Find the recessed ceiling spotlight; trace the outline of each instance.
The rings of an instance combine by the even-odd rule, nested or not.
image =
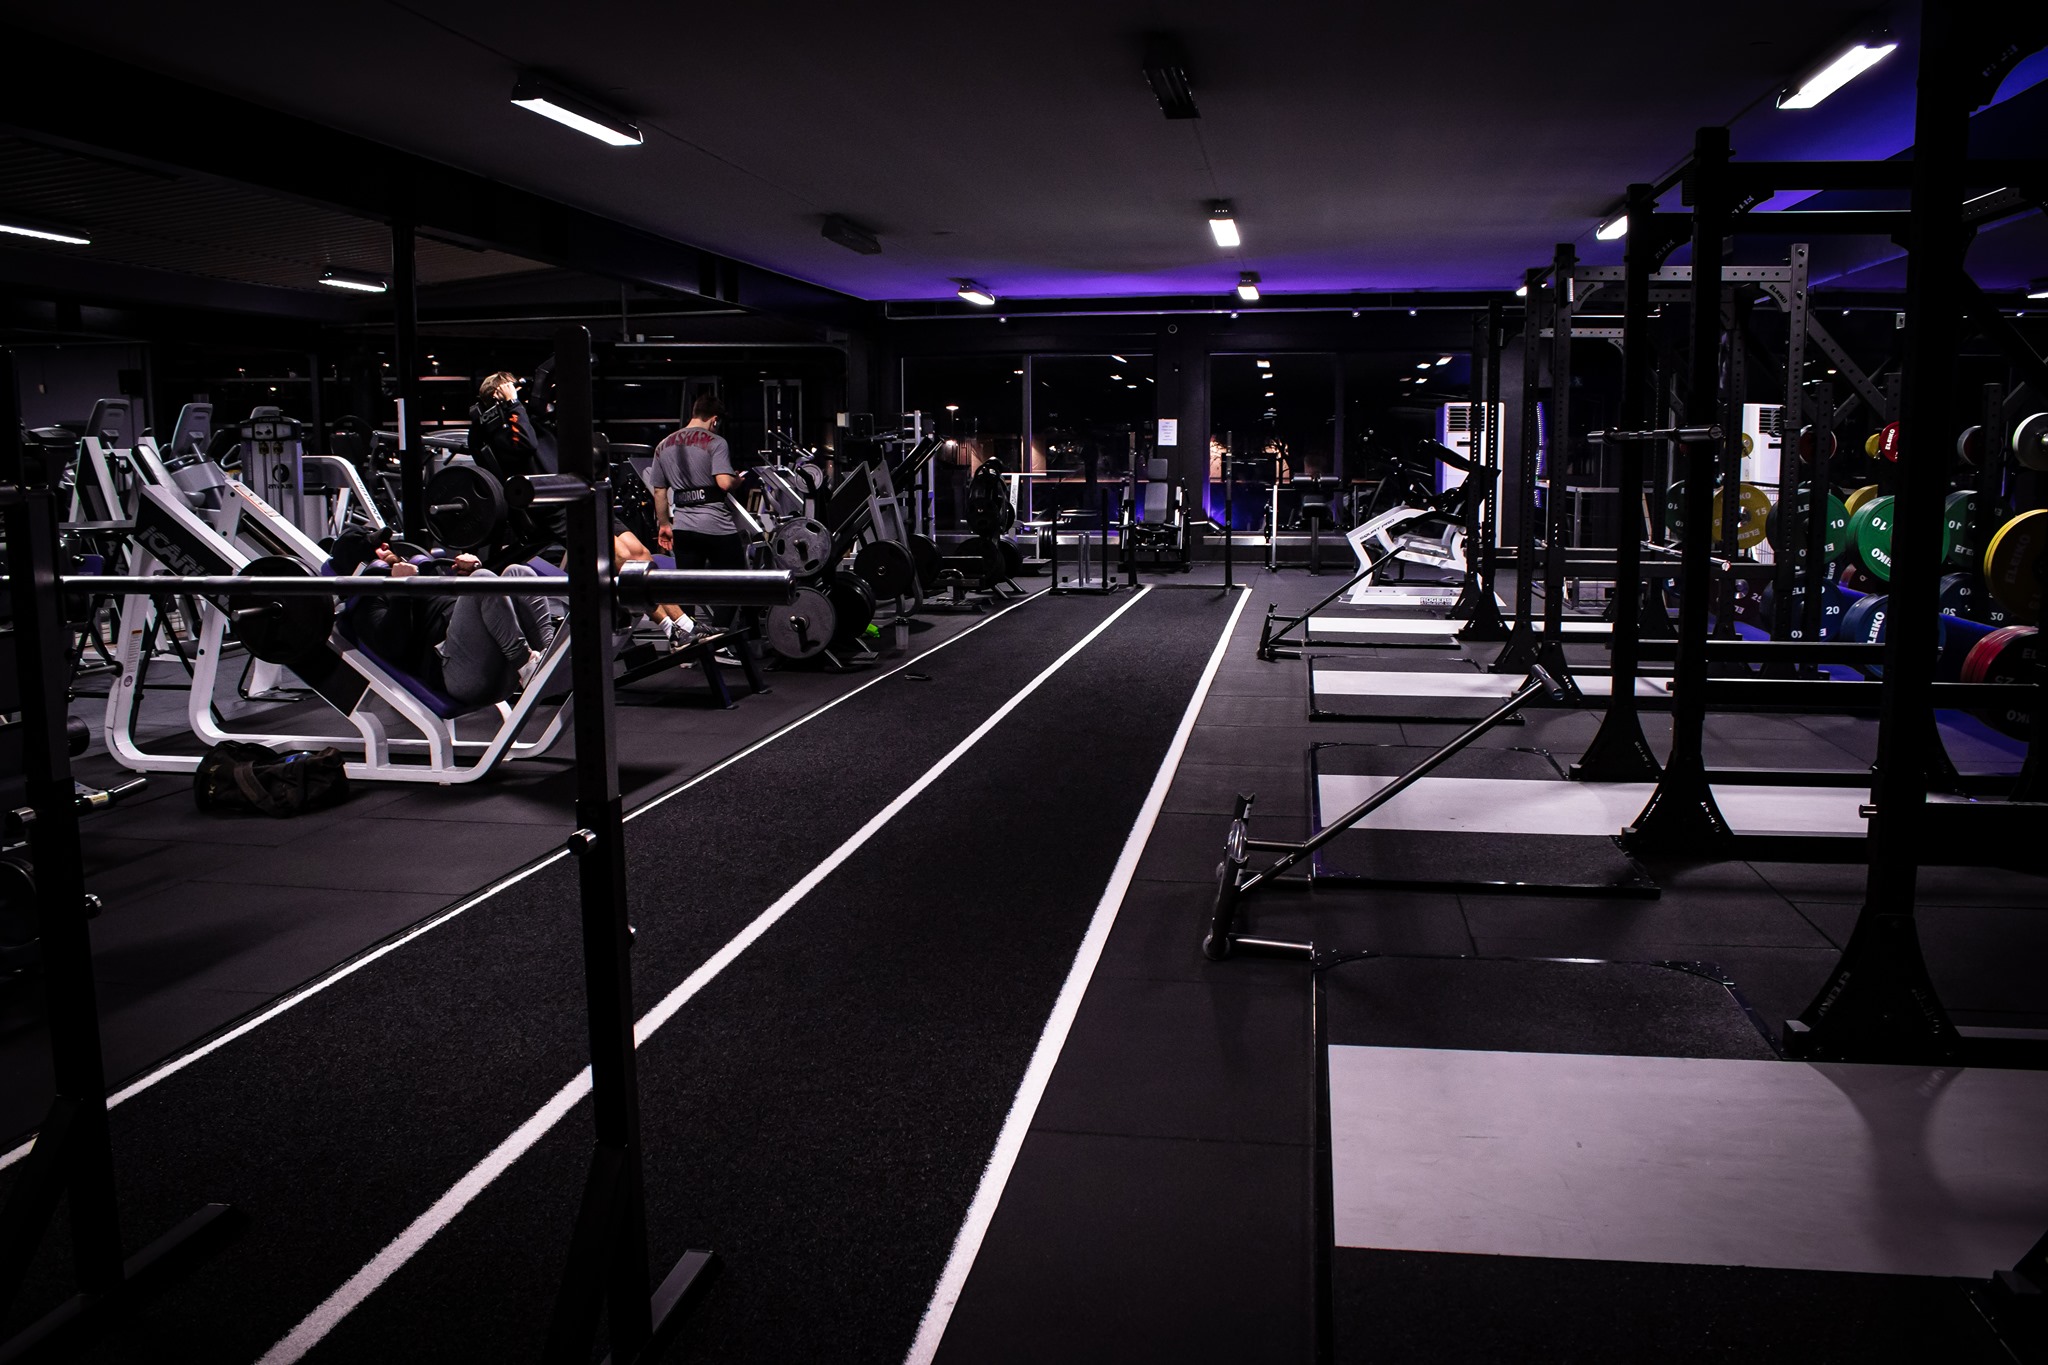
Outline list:
[[[613,147],[639,146],[644,140],[641,131],[634,123],[605,109],[585,96],[569,91],[544,77],[528,72],[518,77],[510,101],[515,104]]]
[[[1275,391],[1265,391],[1263,396],[1269,399],[1275,397]]]
[[[1618,240],[1627,234],[1629,225],[1627,215],[1621,214],[1599,225],[1596,231],[1596,239],[1602,241]]]
[[[1528,293],[1528,286],[1525,284],[1518,287],[1514,292],[1516,297],[1526,297]]]
[[[1258,368],[1267,369],[1271,369],[1271,362],[1267,359],[1258,359],[1255,363]]]
[[[388,291],[388,281],[382,276],[369,272],[329,266],[321,275],[319,282],[330,287],[358,292],[381,294]]]
[[[1855,42],[1778,94],[1776,106],[1781,109],[1808,109],[1816,106],[1858,76],[1869,70],[1899,46],[1888,34],[1880,32]]]
[[[1352,319],[1357,319],[1361,316],[1361,312],[1355,309],[1351,314]]]
[[[1426,361],[1416,363],[1416,368],[1419,370],[1426,370],[1432,367],[1429,361]]]
[[[1408,316],[1413,317],[1418,316],[1418,310],[1412,308],[1408,310]]]
[[[967,302],[978,306],[991,307],[995,304],[996,300],[992,292],[971,279],[955,279],[958,297]]]
[[[1241,237],[1234,215],[1234,208],[1230,200],[1215,200],[1211,202],[1208,222],[1217,246],[1223,248],[1235,248],[1241,245]]]
[[[1429,381],[1426,377],[1419,377],[1415,381],[1418,385],[1425,384]]]
[[[1114,381],[1121,381],[1122,377],[1120,373],[1113,373],[1108,377]]]
[[[82,246],[91,244],[90,235],[83,231],[43,220],[25,217],[8,211],[0,210],[0,233],[57,243]]]
[[[1242,301],[1257,301],[1260,297],[1259,285],[1261,276],[1255,271],[1243,271],[1235,290]]]

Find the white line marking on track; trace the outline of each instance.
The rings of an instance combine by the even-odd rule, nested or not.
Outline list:
[[[420,923],[398,937],[378,945],[285,996],[233,1028],[139,1076],[109,1096],[108,1108],[115,1107],[223,1048],[366,967],[567,856],[566,851],[557,851]],[[627,822],[718,774],[852,698],[1013,611],[1045,596],[1046,589],[1040,589],[853,689],[829,701],[625,814]],[[33,1135],[0,1157],[0,1171],[25,1158],[35,1142]]]
[[[257,1365],[291,1365],[311,1350],[363,1301],[413,1257],[472,1201],[571,1111],[592,1086],[587,1067],[315,1309],[263,1356]],[[640,1018],[635,1027],[635,1046],[641,1046],[720,973],[1055,674],[1153,590],[1148,585],[1044,669],[705,962]]]
[[[906,1358],[906,1365],[928,1365],[934,1359],[1055,1067],[1185,751],[1193,729],[1251,592],[1245,588],[1212,654],[1132,828],[1025,1073],[981,1181]]]

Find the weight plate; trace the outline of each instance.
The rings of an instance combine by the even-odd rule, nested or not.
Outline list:
[[[1886,496],[1870,500],[1849,518],[1849,532],[1863,565],[1880,581],[1889,582],[1891,570],[1892,514],[1893,498]]]
[[[1024,571],[1024,556],[1022,550],[1013,542],[1003,538],[997,542],[1003,562],[1005,576],[1012,578]]]
[[[2036,471],[2048,471],[2048,412],[2036,412],[2020,420],[2014,427],[2011,440],[2014,456],[2023,467]]]
[[[800,578],[816,576],[824,570],[831,551],[832,537],[822,523],[810,518],[795,518],[778,524],[768,533],[767,544],[774,567],[785,570]]]
[[[1845,590],[1861,592],[1868,590],[1874,580],[1872,576],[1858,564],[1849,563],[1842,566],[1837,581],[1838,585]]]
[[[836,615],[835,629],[831,644],[834,649],[846,648],[866,630],[875,615],[875,596],[866,581],[850,570],[840,570],[834,574],[828,590]]]
[[[1984,555],[1984,576],[1990,593],[2021,623],[2038,623],[2044,594],[2044,570],[2048,570],[2048,510],[2034,510],[2020,515],[2005,523],[1993,536]]]
[[[1742,453],[1745,458],[1754,454],[1754,439],[1751,434],[1746,431],[1742,433],[1741,442]]]
[[[1991,632],[1990,628],[1959,616],[1945,615],[1941,618],[1942,636],[1935,676],[1938,682],[1959,682],[1968,656],[1979,642]]]
[[[1839,632],[1841,618],[1850,601],[1849,596],[1832,583],[1822,588],[1819,633],[1820,640],[1833,640]],[[1805,638],[1805,584],[1796,583],[1790,595],[1792,605],[1788,633],[1782,638],[1796,640]],[[1770,631],[1775,623],[1775,584],[1766,584],[1759,600],[1758,625]]]
[[[910,545],[918,583],[928,590],[937,586],[939,577],[943,570],[943,555],[935,540],[920,534],[911,534]]]
[[[1874,458],[1878,457],[1882,439],[1881,433],[1872,433],[1864,442],[1864,451],[1867,456]]]
[[[1811,485],[1801,484],[1788,517],[1781,517],[1781,509],[1773,503],[1766,518],[1766,538],[1777,552],[1802,559],[1807,552],[1808,541],[1804,512],[1812,496]],[[1831,561],[1841,554],[1847,543],[1848,513],[1841,501],[1830,493],[1827,500],[1827,520],[1824,532],[1823,557]],[[1781,532],[1781,523],[1790,520],[1789,532]]]
[[[1976,566],[1976,553],[1970,542],[1975,522],[1976,494],[1970,490],[1959,490],[1948,494],[1944,504],[1944,562],[1958,569],[1970,569]]]
[[[440,545],[460,553],[485,548],[493,541],[506,516],[507,506],[503,486],[489,471],[468,463],[449,463],[426,482],[427,525]]]
[[[1843,611],[1837,639],[1855,643],[1882,643],[1885,637],[1885,626],[1888,602],[1888,596],[1884,594],[1866,594],[1853,602]]]
[[[799,585],[795,591],[795,600],[787,605],[764,608],[762,614],[762,636],[769,649],[782,659],[801,660],[818,655],[831,644],[837,629],[837,615],[827,594],[810,585]]]
[[[1951,573],[1941,577],[1938,596],[1938,609],[1943,615],[1971,618],[1976,586],[1973,576],[1965,573]]]
[[[795,467],[793,471],[794,480],[807,498],[815,498],[824,491],[827,481],[826,471],[822,465],[814,462],[805,462]]]
[[[236,592],[227,597],[227,611],[237,639],[257,660],[288,665],[325,645],[332,633],[335,601],[327,597],[276,596]],[[312,577],[312,572],[297,559],[283,556],[265,556],[252,560],[241,572],[246,577]]]
[[[1965,429],[1958,437],[1956,443],[1956,454],[1966,464],[1974,468],[1978,464],[1982,441],[1982,427],[1974,425]]]
[[[1736,542],[1738,549],[1750,549],[1763,542],[1767,533],[1767,523],[1771,508],[1769,497],[1759,485],[1745,483],[1740,485],[1737,519]],[[1683,538],[1685,523],[1683,504],[1684,484],[1682,480],[1673,484],[1667,492],[1666,513],[1667,537],[1673,540]],[[1712,500],[1711,524],[1718,544],[1723,514],[1723,494],[1717,489]]]
[[[1800,429],[1797,438],[1797,454],[1802,461],[1810,463],[1815,459],[1815,428],[1810,425]],[[1823,446],[1828,457],[1832,459],[1839,449],[1837,437],[1833,431],[1829,429],[1825,434]]]
[[[872,586],[878,599],[898,599],[915,595],[919,589],[915,563],[909,550],[894,540],[876,540],[863,545],[854,557],[854,571]]]
[[[1879,495],[1880,490],[1878,485],[1866,485],[1853,490],[1845,500],[1844,505],[1847,511],[1852,517],[1865,504]]]
[[[2039,632],[2031,627],[2009,627],[1989,633],[1973,647],[1964,664],[1962,678],[1964,682],[1993,683],[2019,683],[2036,681],[2043,666]],[[2032,710],[2022,703],[1984,707],[1975,712],[1979,718],[2001,733],[2014,738],[2030,738],[2032,729]]]
[[[1900,426],[1896,421],[1888,424],[1879,432],[1878,457],[1888,462],[1895,462],[1899,459]]]

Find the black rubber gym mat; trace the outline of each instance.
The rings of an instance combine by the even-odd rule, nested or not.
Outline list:
[[[1340,834],[1314,856],[1315,880],[1420,889],[1656,897],[1655,880],[1608,835],[1515,834],[1372,828],[1370,816],[1365,825]],[[1311,831],[1345,812],[1324,807],[1319,778],[1328,773],[1391,777],[1406,772],[1434,751],[1423,746],[1323,744],[1310,747]],[[1520,781],[1566,781],[1561,770],[1549,754],[1534,749],[1474,747],[1459,752],[1429,774],[1434,778],[1481,778]]]
[[[1141,601],[808,898],[642,1051],[653,1244],[659,1264],[707,1243],[728,1261],[690,1337],[716,1359],[884,1359],[905,1349],[1054,995],[1230,603],[1209,594],[1153,594]],[[235,1199],[252,1213],[251,1231],[93,1358],[159,1357],[182,1342],[212,1359],[258,1356],[571,1078],[585,1062],[572,869],[558,863],[115,1112],[129,1226],[153,1228],[204,1196]],[[1040,602],[890,679],[629,825],[638,1008],[644,1011],[1064,650],[1129,598]],[[590,1137],[582,1105],[315,1352],[315,1359],[399,1352],[412,1359],[529,1358],[556,1288]]]
[[[1989,1342],[1958,1281],[1910,1276],[1340,1247],[1332,1248],[1327,1280],[1335,1358],[1417,1363],[1546,1360],[1632,1365],[1636,1361],[1735,1362],[1993,1361],[2001,1357],[1978,1353]],[[1326,1041],[1338,1045],[1767,1060],[1776,1056],[1742,1002],[1707,969],[1643,963],[1389,957],[1344,963],[1321,974]]]

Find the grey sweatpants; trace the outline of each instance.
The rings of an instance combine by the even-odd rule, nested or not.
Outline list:
[[[537,595],[471,596],[457,598],[445,636],[435,649],[441,661],[444,690],[455,699],[473,705],[495,704],[510,697],[517,688],[517,674],[532,652],[546,652],[556,631],[549,598]],[[539,578],[535,571],[522,563],[505,568],[504,577]],[[479,569],[471,577],[491,577],[490,571]]]

